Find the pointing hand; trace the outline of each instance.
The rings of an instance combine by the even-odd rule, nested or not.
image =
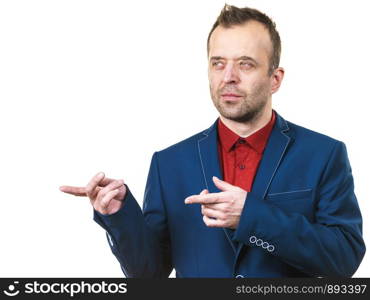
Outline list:
[[[126,187],[123,180],[118,180],[107,178],[104,173],[100,172],[101,173],[96,174],[85,187],[65,186],[61,186],[60,189],[63,192],[77,196],[82,196],[89,197],[91,203],[95,210],[103,214],[112,214],[118,211],[123,205],[123,200],[126,194]]]

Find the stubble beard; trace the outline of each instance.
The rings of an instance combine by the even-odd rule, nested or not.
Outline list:
[[[221,95],[224,91],[217,90],[216,93],[212,93],[212,89],[210,86],[212,100],[216,108],[222,117],[236,122],[243,123],[247,123],[255,121],[263,112],[268,102],[269,96],[267,89],[264,85],[260,85],[250,93],[237,93],[242,95],[241,99],[237,102],[225,101],[221,99]]]

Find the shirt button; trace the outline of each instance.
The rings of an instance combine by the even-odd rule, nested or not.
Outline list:
[[[241,170],[245,169],[245,165],[244,164],[240,164],[242,165],[239,165],[239,167]]]
[[[247,142],[245,140],[241,139],[239,139],[238,143],[240,144],[244,144]]]

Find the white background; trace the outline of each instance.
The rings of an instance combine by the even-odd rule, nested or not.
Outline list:
[[[218,116],[209,96],[207,73],[206,40],[209,31],[224,4],[224,0],[194,1],[14,1],[0,1],[0,125],[1,135],[0,176],[1,188],[0,239],[0,276],[85,277],[123,276],[118,263],[109,249],[103,229],[92,220],[92,209],[88,200],[63,194],[58,189],[59,185],[85,185],[92,175],[102,170],[112,178],[124,178],[138,200],[142,201],[150,159],[153,153],[209,127]],[[347,146],[355,180],[355,189],[364,219],[364,238],[369,243],[369,133],[369,32],[368,1],[230,1],[229,4],[254,7],[265,12],[276,21],[282,40],[283,49],[281,64],[286,69],[286,76],[279,92],[273,96],[273,106],[285,119],[344,141]],[[369,259],[366,255],[355,277],[369,277]]]

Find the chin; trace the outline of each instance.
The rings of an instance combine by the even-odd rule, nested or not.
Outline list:
[[[257,117],[258,113],[259,112],[252,111],[243,113],[243,114],[238,113],[232,114],[234,113],[230,113],[220,112],[219,110],[220,115],[227,119],[231,120],[235,122],[242,123],[249,122],[253,120]]]

